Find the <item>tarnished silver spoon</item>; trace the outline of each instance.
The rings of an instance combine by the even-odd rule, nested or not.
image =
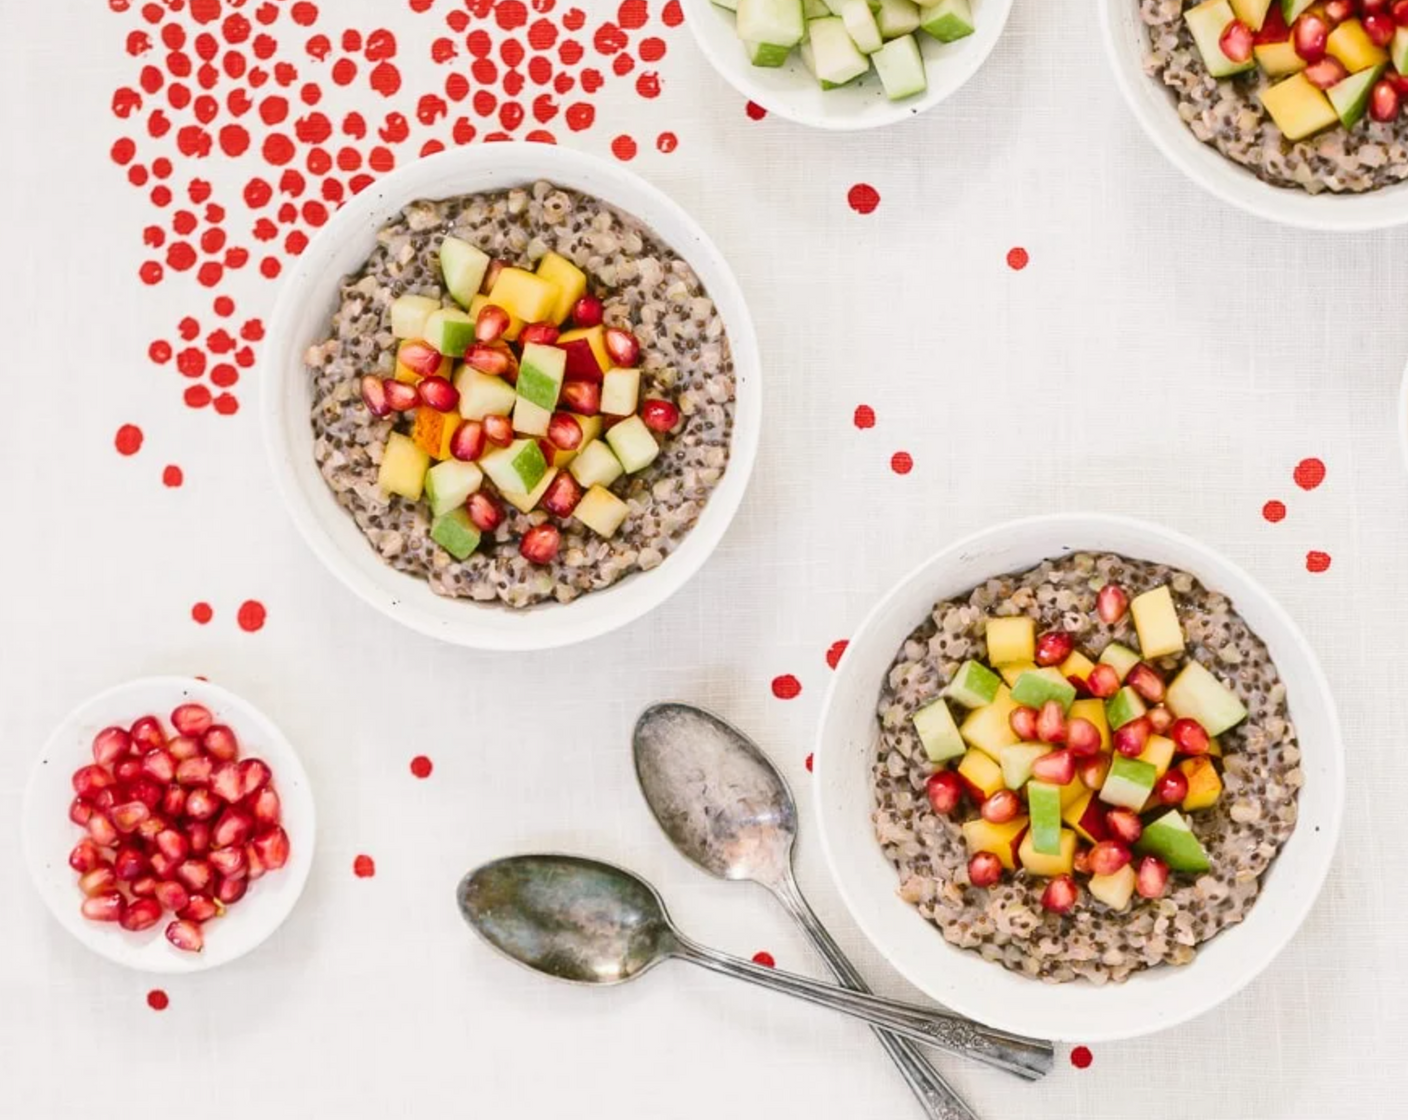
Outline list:
[[[637,777],[649,807],[673,845],[697,866],[721,879],[753,881],[769,890],[796,920],[842,984],[860,991],[870,990],[808,904],[796,881],[792,861],[797,829],[796,805],[785,779],[755,743],[721,718],[691,705],[664,702],[647,709],[638,720],[633,740]],[[1053,1051],[1049,1043],[1027,1042],[1014,1054],[1004,1033],[997,1043],[981,1025],[950,1015],[951,1031],[946,1040],[929,1040],[938,1046],[1035,1079],[1050,1071]],[[877,1029],[879,1039],[931,1116],[973,1116],[969,1109],[912,1043]]]

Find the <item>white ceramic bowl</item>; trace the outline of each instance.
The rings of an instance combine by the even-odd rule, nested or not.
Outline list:
[[[1406,368],[1400,387],[1400,391],[1397,403],[1398,411],[1396,418],[1396,426],[1399,433],[1400,449],[1405,469],[1408,469],[1408,368]]]
[[[1334,702],[1317,660],[1292,620],[1251,577],[1213,551],[1183,536],[1136,520],[1096,515],[1059,515],[1004,523],[959,542],[922,564],[881,601],[853,636],[831,684],[822,715],[815,758],[818,816],[826,856],[849,911],[876,947],[905,977],[936,1000],[984,1023],[1033,1036],[1090,1042],[1130,1037],[1168,1028],[1201,1014],[1235,993],[1271,963],[1307,915],[1328,871],[1340,826],[1343,791],[1342,746]],[[1174,565],[1229,596],[1242,617],[1265,642],[1285,683],[1303,757],[1298,825],[1263,880],[1262,891],[1245,920],[1208,942],[1189,966],[1142,970],[1123,983],[1097,987],[1083,981],[1054,985],[1027,979],[946,942],[940,932],[897,896],[897,875],[873,835],[871,770],[876,744],[876,706],[883,680],[902,642],[940,600],[957,595],[995,575],[1025,570],[1047,559],[1095,549]]]
[[[1127,102],[1146,134],[1172,163],[1196,183],[1220,199],[1259,217],[1291,226],[1330,231],[1350,231],[1386,228],[1408,223],[1408,183],[1361,194],[1310,194],[1302,190],[1273,186],[1197,139],[1179,117],[1172,93],[1142,69],[1149,43],[1137,0],[1098,0],[1098,14],[1109,62]]]
[[[755,67],[749,63],[743,42],[736,35],[734,14],[708,0],[684,0],[687,26],[712,66],[741,94],[774,114],[804,125],[831,130],[859,130],[881,126],[915,116],[942,102],[965,84],[986,60],[1004,29],[1012,7],[1012,0],[973,0],[975,34],[947,45],[922,32],[916,33],[926,65],[928,88],[923,94],[896,102],[889,101],[874,71],[841,88],[823,92],[795,51],[784,66],[777,68]]]
[[[299,257],[287,276],[274,314],[262,361],[260,408],[268,454],[281,495],[300,532],[326,567],[360,597],[396,621],[440,640],[485,650],[535,650],[567,645],[601,635],[646,614],[685,584],[717,546],[740,504],[753,467],[761,424],[760,360],[752,320],[741,289],[719,251],[689,216],[663,193],[619,166],[570,149],[540,143],[496,143],[467,147],[419,160],[381,179],[347,202]],[[302,357],[309,346],[327,337],[343,277],[359,269],[373,250],[377,232],[408,203],[523,185],[544,178],[597,197],[640,220],[693,267],[722,316],[731,345],[737,384],[734,432],[728,467],[696,524],[678,548],[657,569],[628,576],[607,589],[586,594],[568,604],[550,603],[524,610],[437,596],[425,581],[394,570],[381,559],[323,480],[314,459],[310,415],[311,385]]]
[[[193,973],[231,962],[257,947],[285,921],[303,891],[312,863],[315,844],[315,811],[307,776],[292,746],[275,725],[253,705],[221,687],[192,678],[161,677],[137,680],[114,687],[90,699],[68,715],[49,738],[30,775],[22,815],[23,847],[34,884],[59,923],[91,950],[119,964],[152,973]],[[111,725],[128,726],[144,713],[157,715],[171,734],[169,713],[187,700],[205,704],[219,722],[232,727],[240,741],[242,757],[260,757],[269,764],[282,804],[283,825],[290,838],[290,859],[283,869],[262,876],[225,916],[206,923],[204,948],[199,954],[177,950],[163,936],[170,914],[150,930],[135,934],[122,929],[115,923],[94,923],[81,916],[77,874],[67,865],[70,851],[86,833],[69,819],[73,771],[92,762],[92,741],[98,730]]]

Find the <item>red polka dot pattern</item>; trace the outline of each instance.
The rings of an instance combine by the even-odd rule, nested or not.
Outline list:
[[[1317,550],[1311,550],[1305,556],[1305,566],[1308,572],[1318,574],[1329,570],[1333,559],[1328,553]]]
[[[856,428],[863,430],[874,428],[876,421],[876,413],[869,405],[862,404],[857,406],[854,412],[853,421]]]
[[[907,451],[896,451],[891,458],[890,465],[893,472],[899,475],[907,475],[913,468],[913,458]]]
[[[843,639],[835,642],[828,648],[825,657],[827,665],[834,670],[838,665],[841,658],[848,646],[848,640]]]
[[[213,618],[213,609],[208,603],[202,602],[198,602],[191,608],[191,614],[192,618],[197,624],[204,625],[209,623]]]
[[[148,1007],[155,1011],[164,1011],[169,1005],[169,998],[166,992],[160,989],[153,989],[147,993],[146,1000]]]
[[[802,686],[798,679],[789,673],[775,677],[771,684],[773,695],[777,698],[783,700],[790,700],[796,698],[802,692]]]
[[[1073,1066],[1078,1069],[1087,1069],[1091,1064],[1094,1057],[1088,1047],[1082,1046],[1075,1046],[1070,1053],[1070,1060]]]
[[[1007,252],[1006,261],[1009,268],[1015,271],[1020,271],[1026,268],[1030,260],[1028,252],[1024,247],[1014,247]]]
[[[1326,474],[1326,466],[1319,458],[1307,458],[1300,461],[1294,469],[1293,476],[1296,485],[1306,491],[1314,490],[1324,481]]]
[[[257,600],[247,600],[238,608],[237,619],[239,627],[246,632],[256,632],[262,629],[265,624],[267,615],[265,606]]]
[[[753,955],[752,962],[765,967],[772,968],[776,966],[776,961],[772,954],[766,951],[759,951]]]
[[[433,768],[433,763],[428,757],[421,755],[412,759],[410,765],[411,772],[416,778],[421,779],[427,778],[431,775]]]
[[[805,759],[805,768],[809,773],[813,772],[814,766],[814,755],[810,752]]]
[[[850,208],[858,214],[867,215],[873,212],[878,206],[880,202],[880,195],[874,187],[866,183],[857,183],[848,190],[847,199]]]
[[[1285,504],[1278,500],[1273,499],[1266,502],[1262,509],[1262,516],[1268,523],[1278,523],[1286,518],[1287,510]]]
[[[374,877],[376,870],[375,863],[372,857],[364,854],[359,854],[354,858],[353,867],[354,875],[359,878],[369,878]]]

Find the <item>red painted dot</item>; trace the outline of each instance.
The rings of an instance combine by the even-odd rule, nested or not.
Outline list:
[[[1308,491],[1315,489],[1323,482],[1326,475],[1326,468],[1324,462],[1317,458],[1306,458],[1299,462],[1294,471],[1294,481],[1302,489]]]
[[[774,968],[776,964],[775,959],[768,951],[759,951],[753,955],[752,959],[753,963],[770,968]]]
[[[765,118],[767,114],[766,110],[761,106],[750,100],[745,104],[745,111],[748,117],[755,121],[761,120]]]
[[[880,195],[873,187],[865,183],[858,183],[850,188],[847,195],[847,199],[851,208],[858,213],[863,215],[873,213],[880,201]]]
[[[184,478],[182,469],[178,466],[173,464],[165,467],[162,476],[164,485],[170,488],[178,488],[183,484]]]
[[[650,37],[640,41],[637,48],[640,59],[647,63],[659,61],[667,53],[667,46],[664,40],[657,37]]]
[[[124,424],[117,431],[114,442],[117,450],[121,455],[130,456],[136,454],[142,446],[144,435],[140,427],[130,424]]]
[[[1287,511],[1284,503],[1274,499],[1266,502],[1262,509],[1262,515],[1267,522],[1278,523],[1285,518]]]
[[[826,661],[829,667],[834,670],[837,666],[841,658],[848,646],[848,640],[843,639],[835,642],[829,647],[825,655]]]
[[[1312,550],[1306,554],[1305,563],[1307,571],[1316,574],[1325,572],[1330,568],[1332,561],[1331,555],[1322,551]]]
[[[661,89],[661,84],[658,73],[651,71],[646,71],[639,76],[636,83],[636,89],[639,96],[648,99],[652,99],[659,96]]]
[[[205,385],[197,384],[187,388],[183,394],[183,398],[188,407],[196,409],[206,407],[211,402],[211,393]]]
[[[796,698],[802,691],[802,685],[795,676],[790,674],[784,674],[774,678],[771,684],[772,693],[777,699],[788,700]]]
[[[149,357],[152,362],[158,364],[164,364],[172,358],[172,348],[169,342],[162,340],[155,340],[149,347]]]
[[[912,457],[908,452],[902,451],[897,451],[891,458],[890,465],[893,472],[900,475],[906,475],[913,469],[913,461]]]
[[[369,878],[374,876],[376,870],[374,861],[369,855],[361,854],[355,858],[353,865],[354,874],[359,878]]]
[[[876,415],[872,407],[862,403],[856,407],[853,419],[854,425],[859,429],[863,430],[873,428],[876,422]]]
[[[191,617],[197,624],[204,625],[208,624],[213,618],[213,608],[207,603],[202,601],[194,604],[191,610]]]
[[[611,146],[613,154],[622,161],[629,161],[634,158],[637,153],[637,146],[635,140],[628,135],[623,134],[614,139]]]
[[[149,991],[146,997],[146,1001],[149,1007],[155,1011],[164,1011],[169,1005],[169,998],[166,992],[160,989],[154,989]]]
[[[247,632],[257,632],[264,626],[267,614],[266,609],[262,603],[257,600],[248,600],[240,605],[237,616],[237,622],[241,629]]]
[[[1015,271],[1019,271],[1027,267],[1029,260],[1029,255],[1026,249],[1019,247],[1014,247],[1007,252],[1006,261],[1009,267]]]
[[[433,768],[433,762],[427,757],[422,755],[416,757],[411,760],[410,767],[411,772],[416,778],[423,779],[428,778],[432,772]]]
[[[659,134],[656,144],[657,148],[661,153],[668,154],[674,152],[678,146],[678,138],[674,132],[666,131]]]
[[[668,0],[662,11],[662,20],[667,26],[674,27],[680,25],[684,19],[682,7],[678,0]]]

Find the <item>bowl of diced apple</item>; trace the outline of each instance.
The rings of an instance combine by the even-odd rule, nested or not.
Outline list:
[[[1242,569],[1187,537],[1136,520],[1070,514],[1006,523],[959,542],[920,566],[880,603],[852,637],[825,701],[815,756],[822,844],[845,901],[867,936],[901,973],[935,999],[984,1023],[1029,1035],[1090,1041],[1134,1036],[1173,1027],[1230,997],[1268,966],[1308,914],[1329,869],[1339,830],[1343,793],[1342,746],[1333,697],[1306,639],[1273,598]]]
[[[802,124],[832,130],[859,130],[892,123],[926,111],[956,92],[982,66],[1003,31],[1011,9],[1011,0],[768,0],[685,0],[690,30],[713,67],[740,93],[770,112]]]

